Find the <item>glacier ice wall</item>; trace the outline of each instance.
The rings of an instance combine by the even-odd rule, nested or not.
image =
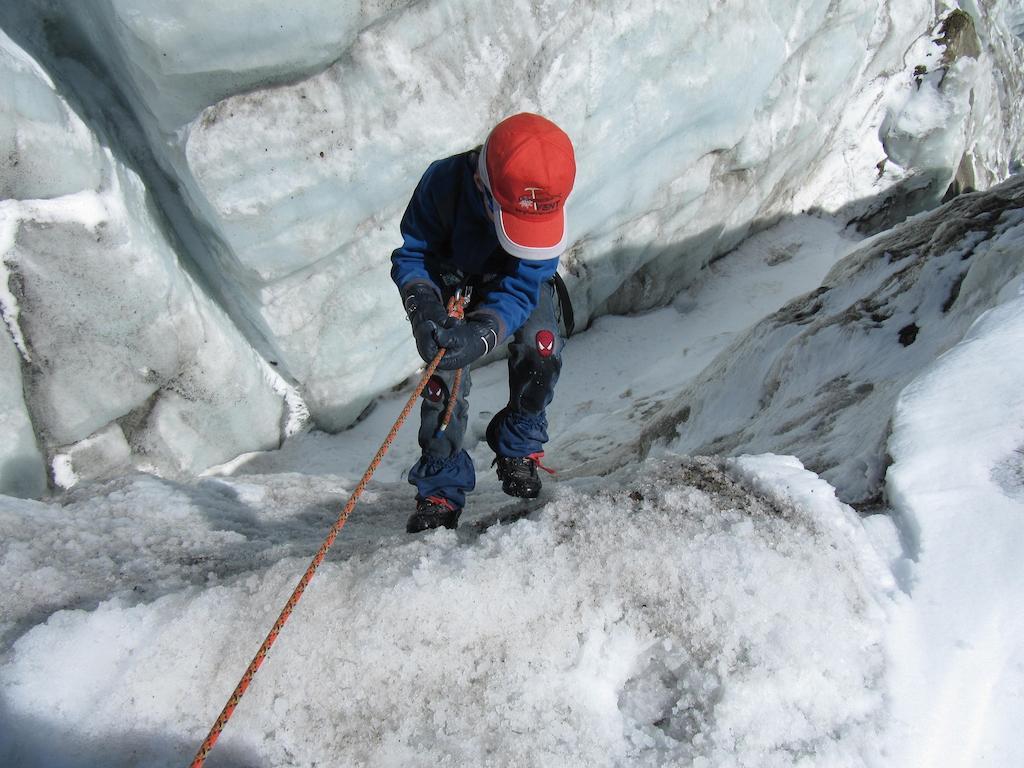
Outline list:
[[[926,210],[962,191],[986,189],[1005,178],[1020,157],[1024,124],[1019,104],[1023,83],[1020,72],[1024,64],[1024,48],[1011,30],[1011,3],[994,2],[981,4],[962,3],[968,10],[950,4],[932,31],[914,41],[903,58],[914,76],[891,84],[879,132],[885,157],[878,166],[880,177],[892,180],[893,190],[856,215],[860,230],[873,234],[895,225],[911,214]]]
[[[599,313],[639,310],[666,301],[711,259],[725,253],[753,229],[809,207],[844,208],[875,226],[938,200],[954,176],[965,186],[984,186],[1005,176],[1020,150],[1023,49],[1010,1],[750,0],[667,5],[649,0],[614,8],[596,2],[392,1],[328,3],[306,0],[282,8],[257,0],[209,3],[112,0],[88,4],[30,0],[0,11],[0,24],[16,29],[54,69],[77,59],[129,104],[134,123],[108,131],[115,151],[142,144],[154,163],[133,165],[160,207],[179,211],[170,219],[180,256],[204,278],[200,282],[253,345],[300,389],[319,426],[336,430],[351,423],[378,392],[404,379],[418,361],[386,271],[400,214],[419,175],[432,159],[475,145],[502,116],[523,109],[544,112],[563,125],[576,141],[581,175],[570,208],[574,243],[563,264],[581,323]],[[962,6],[973,21],[955,55],[950,54],[949,13]],[[75,93],[101,116],[107,107],[88,87]],[[892,206],[886,192],[900,188],[907,202]]]
[[[306,397],[320,424],[342,426],[381,383],[402,379],[415,359],[387,273],[387,257],[396,243],[397,219],[419,174],[433,158],[472,147],[501,116],[523,108],[555,117],[576,141],[580,174],[569,212],[576,242],[565,260],[579,314],[640,309],[662,300],[683,284],[711,257],[739,241],[753,221],[787,209],[788,197],[804,180],[851,86],[878,69],[874,50],[897,30],[872,2],[845,3],[838,11],[822,1],[801,9],[752,1],[724,11],[708,3],[670,9],[642,2],[616,14],[591,6],[455,2],[418,5],[364,30],[340,60],[322,73],[292,85],[237,95],[212,106],[188,126],[184,144],[191,198],[212,217],[236,261],[227,268],[256,277],[261,289],[259,312],[296,378],[307,383]],[[345,335],[366,317],[374,317],[372,333]],[[337,386],[356,400],[339,404]]]
[[[59,17],[66,12],[87,37],[103,46],[100,55],[117,70],[120,81],[161,129],[169,134],[193,119],[202,109],[233,94],[301,77],[328,66],[355,40],[359,32],[388,13],[398,13],[415,0],[361,0],[357,2],[306,0],[278,3],[261,0],[224,0],[215,4],[190,0],[168,3],[163,0],[98,0],[88,3],[62,3],[49,0],[36,0],[35,5],[48,15]]]
[[[53,83],[11,39],[0,33],[0,79],[7,96],[0,107],[0,144],[6,147],[5,199],[0,204],[0,253],[3,263],[0,309],[8,332],[4,340],[2,387],[6,395],[1,418],[9,430],[1,454],[0,480],[4,492],[35,496],[45,489],[44,457],[55,461],[50,471],[58,484],[71,484],[78,478],[139,466],[167,473],[192,473],[244,451],[278,445],[285,413],[283,385],[225,315],[185,272],[150,212],[146,192],[138,177],[114,158],[54,90]]]
[[[151,2],[112,0],[94,9],[72,8],[71,19],[120,79],[165,167],[178,179],[191,211],[215,236],[200,259],[214,283],[228,286],[237,313],[269,340],[284,371],[301,385],[318,424],[335,429],[350,423],[377,392],[405,377],[417,362],[386,274],[387,257],[397,242],[397,220],[418,176],[430,160],[477,144],[497,119],[519,109],[542,111],[563,124],[578,144],[581,175],[571,208],[575,242],[565,264],[580,316],[644,308],[666,300],[708,261],[737,243],[751,228],[802,206],[849,203],[926,170],[935,201],[953,177],[968,143],[1005,175],[1004,139],[998,131],[978,138],[973,133],[971,100],[990,108],[992,84],[982,80],[996,60],[957,64],[930,125],[915,126],[944,150],[907,158],[876,179],[875,165],[887,158],[879,132],[886,118],[913,142],[915,127],[902,120],[914,81],[914,47],[938,51],[934,3],[855,0],[783,3],[748,0],[724,8],[710,1],[674,7],[646,1],[612,12],[598,3],[452,2],[323,5],[304,2],[287,24],[259,3],[230,2],[216,18],[195,2],[181,3],[173,14]],[[1002,3],[992,2],[993,20],[984,33],[994,40],[1005,37]],[[297,46],[293,38],[309,34],[309,46]],[[245,90],[212,103],[232,88]]]

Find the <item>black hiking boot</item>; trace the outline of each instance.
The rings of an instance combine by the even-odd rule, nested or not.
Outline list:
[[[554,474],[554,471],[542,465],[540,460],[543,456],[542,452],[520,457],[511,457],[497,456],[494,461],[498,479],[502,481],[502,491],[511,496],[530,499],[535,498],[539,495],[542,484],[537,472],[538,468],[542,469],[550,474]]]
[[[417,499],[415,513],[409,518],[406,529],[408,533],[415,533],[440,527],[455,529],[462,510],[443,497],[432,496],[425,499]]]

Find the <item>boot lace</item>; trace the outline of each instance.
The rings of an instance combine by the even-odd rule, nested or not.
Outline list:
[[[442,506],[450,511],[454,511],[456,508],[454,504],[449,500],[443,497],[437,496],[428,496],[424,501],[430,504]]]
[[[538,468],[552,475],[556,474],[556,471],[544,465],[541,460],[544,456],[544,452],[540,451],[526,456],[525,458],[530,460]]]

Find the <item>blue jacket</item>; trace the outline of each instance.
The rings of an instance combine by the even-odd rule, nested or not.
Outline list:
[[[401,292],[416,281],[429,283],[440,293],[445,286],[474,284],[475,299],[471,314],[489,314],[498,322],[500,342],[520,328],[537,306],[541,286],[556,274],[559,258],[537,261],[521,260],[505,252],[499,245],[493,223],[487,216],[482,196],[473,179],[478,154],[475,150],[432,162],[419,182],[400,223],[404,244],[393,252],[391,276]]]

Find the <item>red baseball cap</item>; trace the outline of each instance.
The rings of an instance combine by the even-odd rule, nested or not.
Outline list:
[[[569,137],[557,125],[543,117],[532,113],[521,113],[505,119],[492,130],[484,144],[480,156],[478,172],[487,191],[499,242],[506,251],[520,259],[531,260],[544,260],[560,256],[567,246],[567,233],[564,204],[573,186],[576,170],[573,147]]]

